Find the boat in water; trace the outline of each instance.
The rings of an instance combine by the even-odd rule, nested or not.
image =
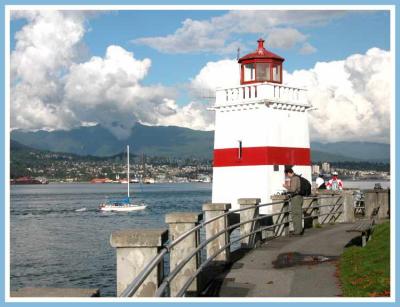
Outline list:
[[[100,205],[99,209],[102,211],[119,211],[123,212],[132,211],[142,210],[146,208],[146,205],[143,203],[132,203],[130,197],[127,197],[123,199],[109,200],[103,204]]]
[[[127,197],[120,199],[107,200],[107,201],[99,206],[100,211],[115,211],[126,212],[133,211],[142,210],[146,208],[146,204],[138,202],[137,203],[133,202],[130,196],[130,184],[129,186],[130,181],[129,176],[130,172],[129,159],[129,144],[127,147]]]
[[[108,178],[93,178],[90,182],[90,183],[95,184],[113,183],[113,180],[112,180]]]
[[[27,176],[23,176],[25,177],[20,177],[16,179],[12,179],[10,180],[10,184],[14,185],[23,184],[47,184],[49,183],[47,179],[43,177],[40,177],[34,178]]]

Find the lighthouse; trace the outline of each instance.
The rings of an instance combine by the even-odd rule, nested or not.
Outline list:
[[[233,209],[238,208],[238,198],[260,198],[262,203],[270,203],[272,195],[280,194],[286,190],[282,186],[285,181],[284,167],[292,167],[294,171],[311,181],[311,165],[309,132],[307,111],[310,107],[306,97],[306,90],[298,87],[283,85],[282,79],[283,63],[285,59],[265,49],[263,39],[259,39],[257,48],[254,52],[241,57],[238,61],[240,68],[239,72],[240,82],[238,87],[217,89],[215,105],[211,109],[215,111],[215,128],[213,162],[213,176],[212,203],[231,203]],[[260,207],[260,213],[269,213],[269,207]]]

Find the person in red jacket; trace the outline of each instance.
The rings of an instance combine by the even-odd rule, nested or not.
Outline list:
[[[326,185],[327,189],[330,190],[339,191],[343,190],[343,184],[342,180],[338,178],[338,174],[337,172],[333,172],[332,174],[332,178],[330,179]]]

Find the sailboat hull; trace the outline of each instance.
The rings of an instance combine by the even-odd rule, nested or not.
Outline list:
[[[106,204],[102,206],[101,205],[99,209],[102,211],[110,211],[125,212],[142,210],[146,208],[146,205],[132,205],[134,204],[128,205],[122,205],[124,206],[118,205],[112,205]]]

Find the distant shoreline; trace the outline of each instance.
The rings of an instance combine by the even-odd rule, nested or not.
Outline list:
[[[60,181],[49,181],[48,185],[49,184],[81,184],[102,185],[123,185],[120,183],[92,183],[89,181],[76,181],[72,182]],[[151,185],[149,186],[156,184],[190,184],[212,184],[212,182],[205,182],[193,181],[181,182],[177,181],[175,182],[157,182],[150,184],[138,183],[134,183],[132,184],[133,186],[138,185]],[[366,179],[358,179],[343,178],[341,179],[345,182],[378,182],[376,181],[383,182],[390,182],[390,179],[375,178],[373,179],[370,178]],[[38,185],[40,186],[42,184],[19,184],[22,185]]]

